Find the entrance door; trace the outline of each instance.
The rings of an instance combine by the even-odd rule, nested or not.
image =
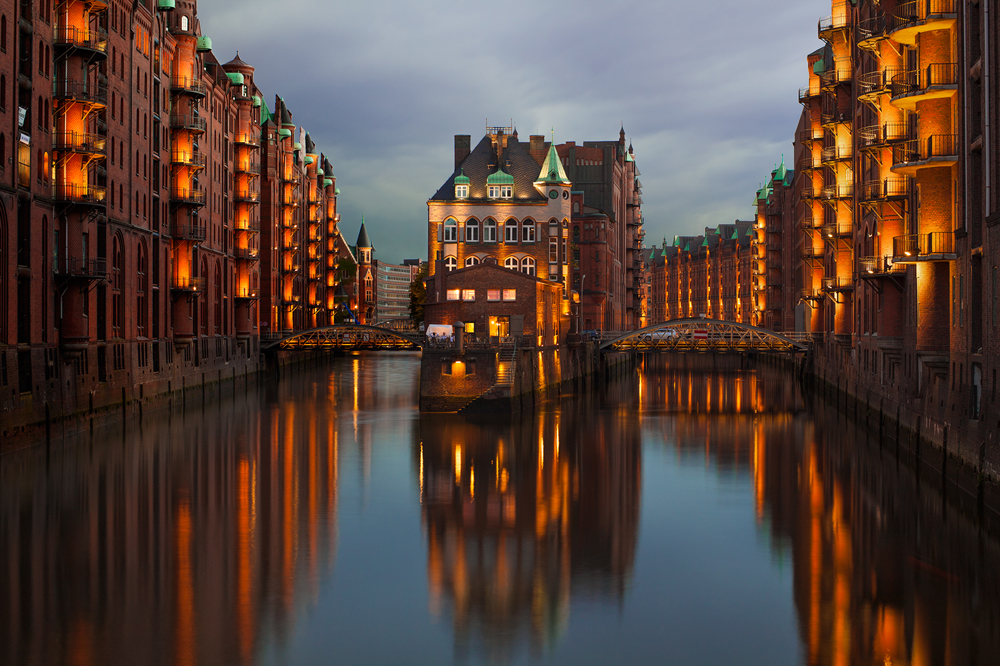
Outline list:
[[[510,316],[489,316],[490,337],[506,337],[510,335]]]

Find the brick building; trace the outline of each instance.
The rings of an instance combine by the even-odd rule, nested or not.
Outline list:
[[[0,406],[2,430],[41,420],[46,409],[55,418],[86,408],[95,409],[187,384],[255,370],[261,325],[268,331],[304,328],[327,321],[331,264],[338,251],[336,192],[331,168],[306,135],[297,144],[285,105],[272,117],[254,81],[254,68],[237,57],[224,64],[217,59],[197,17],[195,1],[147,0],[82,3],[20,0],[0,4],[0,313]]]

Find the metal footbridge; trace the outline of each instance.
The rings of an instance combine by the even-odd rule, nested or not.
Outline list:
[[[419,350],[425,339],[418,331],[378,326],[371,326],[356,324],[343,324],[289,333],[262,340],[261,351],[286,350]]]
[[[599,337],[601,351],[637,352],[755,353],[788,354],[807,353],[811,348],[810,334],[796,333],[778,333],[767,329],[736,322],[703,318],[684,318],[657,324],[633,331],[605,332],[593,337]]]

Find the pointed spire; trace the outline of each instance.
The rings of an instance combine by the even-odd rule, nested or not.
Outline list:
[[[544,184],[571,185],[557,152],[556,147],[553,140],[550,144],[549,151],[543,163],[538,177],[534,184]]]
[[[365,227],[364,216],[362,214],[362,221],[361,226],[356,244],[357,248],[371,248],[373,247]]]

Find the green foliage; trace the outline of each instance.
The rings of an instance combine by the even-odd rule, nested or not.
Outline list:
[[[417,325],[424,320],[424,305],[426,297],[426,286],[424,281],[428,275],[429,269],[428,262],[422,262],[415,278],[411,283],[409,288],[410,294],[410,301],[409,308],[411,320]]]

